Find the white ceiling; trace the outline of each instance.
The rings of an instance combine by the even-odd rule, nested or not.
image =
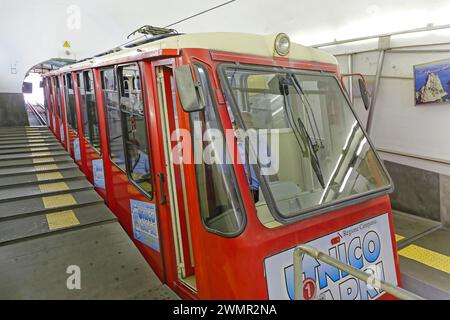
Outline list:
[[[209,31],[243,31],[259,33],[265,33],[286,32],[297,41],[307,45],[329,42],[335,39],[346,39],[368,35],[372,35],[421,27],[431,24],[437,25],[449,23],[450,0],[347,0],[343,1],[331,0],[306,1],[298,0],[285,0],[281,1],[267,0],[239,0],[234,3],[216,11],[204,15],[178,25],[179,30],[188,32],[199,31],[205,28]]]
[[[164,26],[227,1],[225,0],[167,0],[163,1],[147,0],[133,0],[121,1],[99,0],[0,0],[0,81],[0,92],[19,90],[23,77],[28,69],[40,62],[51,58],[64,56],[62,44],[67,40],[71,42],[73,52],[78,59],[106,50],[126,41],[126,36],[135,29],[145,24]],[[263,34],[281,32],[286,32],[297,42],[309,45],[331,41],[335,39],[344,39],[426,26],[429,22],[436,25],[448,23],[448,14],[450,10],[450,0],[347,0],[343,1],[329,0],[306,1],[296,0],[237,0],[231,4],[179,24],[174,27],[180,32],[237,31]],[[67,11],[72,5],[77,5],[81,12],[80,29],[71,29],[66,26],[70,15]],[[17,76],[9,73],[12,64],[18,68]]]

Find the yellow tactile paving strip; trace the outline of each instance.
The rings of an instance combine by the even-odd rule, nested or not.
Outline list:
[[[51,164],[47,165],[38,165],[34,167],[36,171],[43,171],[50,170],[54,170],[58,169],[58,166],[54,164]]]
[[[399,255],[419,262],[428,266],[435,269],[439,270],[448,274],[450,274],[450,257],[415,245],[411,245],[399,251]]]
[[[403,249],[398,252],[399,256],[401,256],[418,262],[440,271],[450,274],[450,257],[434,251],[415,245],[410,245]],[[396,241],[398,242],[405,239],[402,235],[395,234]]]
[[[36,174],[36,176],[38,181],[44,181],[58,179],[63,179],[63,177],[61,173],[59,172],[51,172],[53,173],[48,173]]]
[[[55,192],[61,191],[65,191],[70,190],[68,185],[67,184],[63,182],[58,182],[60,183],[55,183],[45,184],[39,185],[39,189],[40,189],[42,193]]]
[[[55,161],[56,160],[52,157],[47,157],[45,158],[37,158],[33,159],[33,163],[36,164],[42,163]]]
[[[40,153],[32,153],[31,156],[34,157],[44,157],[51,156],[51,153],[49,152],[44,152]]]
[[[33,152],[48,151],[49,149],[49,147],[40,147],[38,148],[31,148],[29,149]]]
[[[49,230],[55,230],[67,228],[75,226],[80,225],[80,223],[74,211],[72,210],[68,210],[70,211],[65,211],[46,215]]]
[[[42,199],[44,206],[46,209],[57,208],[65,206],[76,205],[77,203],[74,197],[70,194],[66,194],[64,195],[59,195],[55,196],[43,197]]]

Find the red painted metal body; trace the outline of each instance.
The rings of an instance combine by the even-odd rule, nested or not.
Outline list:
[[[225,238],[207,231],[201,221],[194,164],[186,164],[174,168],[176,185],[173,187],[181,192],[181,172],[184,172],[188,208],[179,209],[183,214],[188,209],[188,215],[195,269],[187,269],[186,274],[196,274],[196,291],[189,287],[179,278],[175,250],[174,228],[170,204],[162,204],[162,195],[168,195],[168,185],[161,186],[158,182],[158,173],[167,177],[161,119],[160,100],[158,96],[157,70],[163,70],[166,91],[170,89],[170,78],[173,68],[179,65],[200,61],[207,66],[220,116],[220,121],[225,129],[231,129],[232,125],[216,71],[219,63],[226,62],[266,65],[311,70],[320,70],[334,73],[340,79],[336,65],[290,60],[286,58],[268,58],[231,53],[210,51],[203,49],[185,49],[181,50],[161,50],[154,54],[142,56],[136,55],[113,63],[138,62],[143,82],[143,94],[151,163],[154,191],[153,200],[145,195],[129,180],[128,175],[111,162],[108,148],[105,109],[101,87],[100,68],[94,68],[94,78],[102,148],[103,152],[101,156],[96,153],[85,139],[82,124],[82,115],[79,96],[76,100],[82,160],[79,164],[89,180],[93,181],[92,160],[103,159],[106,185],[106,190],[98,190],[114,213],[129,236],[134,240],[130,204],[130,200],[137,200],[154,204],[157,208],[161,253],[135,240],[135,244],[161,280],[183,298],[190,299],[268,299],[268,292],[264,268],[264,259],[275,254],[377,216],[388,213],[390,222],[391,240],[394,251],[397,277],[400,285],[400,274],[389,196],[383,196],[361,203],[323,214],[303,221],[273,229],[266,228],[259,220],[251,193],[249,189],[243,165],[235,165],[237,180],[243,201],[247,223],[242,234],[234,238]],[[177,93],[176,107],[179,128],[190,130],[189,115],[182,110]],[[176,125],[171,107],[174,101],[170,98],[167,102],[170,130],[174,129]],[[187,222],[181,218],[181,237],[186,240],[188,229]],[[59,139],[59,121],[55,128],[51,127]],[[182,251],[186,252],[189,248],[184,247]],[[185,260],[191,259],[185,254]],[[65,104],[63,110],[65,116]]]

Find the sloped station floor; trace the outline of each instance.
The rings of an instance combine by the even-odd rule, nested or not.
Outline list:
[[[21,127],[19,128],[0,128],[0,299],[177,299],[176,295],[160,282],[106,205],[47,127]],[[68,290],[67,283],[75,283],[73,273],[67,273],[68,268],[76,266],[80,271],[81,290]]]
[[[440,223],[394,210],[394,224],[398,248],[398,251],[404,288],[417,294],[427,299],[442,300],[450,300],[450,230],[443,228]]]

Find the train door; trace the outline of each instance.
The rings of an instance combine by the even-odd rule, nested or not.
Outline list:
[[[64,114],[61,87],[59,76],[54,76],[53,79],[55,91],[55,100],[56,112],[55,116],[56,120],[56,135],[60,142],[66,147],[66,133],[64,121]]]
[[[76,101],[74,84],[71,72],[63,75],[64,84],[65,102],[67,117],[67,125],[68,133],[67,142],[69,146],[70,153],[73,159],[74,159],[78,166],[82,167],[81,158],[80,141],[79,137],[78,118],[76,107]]]
[[[157,81],[157,102],[159,127],[161,131],[159,135],[163,149],[160,161],[166,164],[165,168],[168,194],[167,206],[161,209],[166,211],[171,220],[173,243],[174,248],[171,251],[175,256],[173,260],[176,261],[176,273],[175,277],[176,281],[180,282],[194,293],[197,292],[197,281],[195,271],[195,262],[192,242],[190,222],[188,210],[187,194],[186,192],[187,188],[182,158],[182,151],[180,147],[181,137],[179,134],[179,115],[181,111],[178,109],[174,87],[173,66],[173,59],[160,62],[153,62],[154,71]]]
[[[82,167],[85,174],[88,179],[95,187],[98,193],[106,200],[106,188],[103,163],[103,156],[100,129],[98,108],[97,103],[98,101],[95,88],[94,74],[92,70],[79,71],[76,75],[76,83],[75,83],[79,108],[80,121],[79,136],[79,144]]]
[[[106,144],[104,161],[107,184],[108,203],[119,219],[120,223],[133,240],[160,279],[164,279],[161,242],[160,221],[157,212],[157,204],[155,194],[155,185],[156,177],[150,150],[153,150],[153,142],[150,135],[151,126],[149,120],[150,116],[147,103],[142,88],[142,78],[138,63],[132,63],[100,69],[102,100],[106,131]]]

